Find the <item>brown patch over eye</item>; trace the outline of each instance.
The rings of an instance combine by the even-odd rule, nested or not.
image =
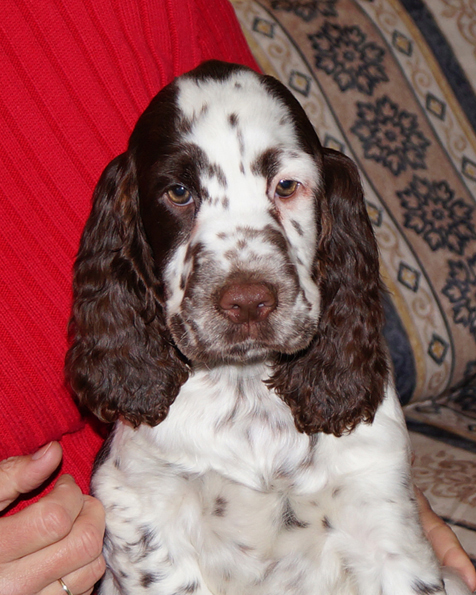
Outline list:
[[[183,186],[177,185],[172,187],[166,192],[167,196],[170,200],[172,202],[177,205],[182,206],[189,205],[192,201],[192,196],[189,190]]]
[[[292,197],[295,193],[299,185],[299,182],[292,180],[282,180],[277,184],[275,192],[279,198],[288,198]]]

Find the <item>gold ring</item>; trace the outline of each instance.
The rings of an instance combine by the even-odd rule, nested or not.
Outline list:
[[[63,590],[65,591],[66,595],[73,595],[69,588],[67,586],[61,578],[57,580],[60,584]]]

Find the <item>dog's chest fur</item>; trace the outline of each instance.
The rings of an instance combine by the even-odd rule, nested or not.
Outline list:
[[[107,547],[109,558],[115,568],[128,568],[122,581],[131,586],[131,592],[170,593],[177,589],[189,594],[198,590],[198,577],[194,575],[192,560],[199,554],[200,573],[212,593],[238,594],[250,589],[255,593],[267,593],[282,588],[282,581],[289,581],[293,593],[312,590],[312,582],[322,563],[329,565],[325,574],[334,574],[336,563],[330,565],[321,551],[330,523],[329,514],[338,495],[327,466],[320,463],[318,440],[296,431],[290,410],[263,382],[266,366],[249,367],[245,369],[230,367],[212,372],[197,372],[184,386],[165,421],[155,428],[143,426],[136,430],[121,424],[117,426],[106,457],[95,476],[93,486],[109,514]],[[190,565],[182,559],[180,585],[174,570],[176,548],[180,548],[180,556],[190,556]]]

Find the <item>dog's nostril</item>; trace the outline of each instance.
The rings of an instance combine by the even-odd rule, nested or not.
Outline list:
[[[258,322],[266,319],[271,312],[275,309],[277,304],[275,295],[273,291],[265,285],[260,283],[235,283],[225,287],[221,294],[219,302],[219,307],[224,314],[234,323],[241,324],[248,322]]]

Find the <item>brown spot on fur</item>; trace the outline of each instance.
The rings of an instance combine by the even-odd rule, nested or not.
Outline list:
[[[228,501],[224,498],[220,496],[218,496],[215,500],[215,507],[212,513],[214,517],[215,516],[220,517],[224,517],[226,513],[226,510],[228,505]]]

